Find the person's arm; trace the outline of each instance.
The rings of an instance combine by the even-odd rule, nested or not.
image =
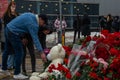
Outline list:
[[[43,49],[46,49],[46,36],[43,32],[42,34],[42,38],[41,41],[43,42],[41,42],[43,46]]]
[[[39,43],[38,34],[38,26],[36,25],[31,24],[29,27],[29,32],[32,38],[35,45],[39,52],[43,52],[43,51],[40,41]]]
[[[38,34],[38,26],[36,25],[31,24],[28,28],[30,34],[36,47],[38,50],[41,56],[42,60],[46,62],[46,60],[47,62],[46,57],[44,53],[40,42],[39,43]]]
[[[46,34],[45,34],[41,31],[40,30],[38,34],[39,36],[39,40],[43,49],[46,49]]]

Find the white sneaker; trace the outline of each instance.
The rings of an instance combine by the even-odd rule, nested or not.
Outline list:
[[[26,76],[20,73],[21,74],[15,75],[12,77],[15,79],[27,79],[29,77],[27,76]]]
[[[4,74],[5,75],[10,76],[11,74],[8,70],[4,70],[0,69],[0,73]]]

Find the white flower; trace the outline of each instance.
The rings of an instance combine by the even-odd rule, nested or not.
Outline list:
[[[57,70],[52,70],[54,71],[50,74],[54,75],[58,80],[58,78],[62,78],[62,73],[61,72]]]

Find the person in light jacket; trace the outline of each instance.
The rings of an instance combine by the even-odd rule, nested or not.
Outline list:
[[[62,17],[62,21],[61,24],[62,22],[62,27],[61,26],[60,21],[60,20],[59,16],[58,16],[54,23],[54,28],[55,26],[58,36],[58,43],[61,43],[62,41],[61,33],[61,29],[62,28],[62,33],[63,34],[65,34],[65,29],[67,26],[66,22],[64,18],[65,17]]]

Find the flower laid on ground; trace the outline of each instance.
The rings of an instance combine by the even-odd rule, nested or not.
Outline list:
[[[55,68],[53,64],[50,68],[49,66],[49,70],[51,73],[54,72],[54,77],[57,77],[57,78],[55,79],[60,80],[60,78],[66,80],[120,80],[120,46],[120,32],[110,33],[106,30],[104,30],[97,36],[89,36],[84,39],[81,40],[83,40],[82,43],[76,44],[74,44],[72,48],[68,47],[69,46],[64,46],[64,48],[66,52],[66,56],[64,60],[64,64],[62,65],[59,64],[59,66]],[[55,71],[59,73],[61,77],[58,78],[58,75],[56,76],[55,73],[56,75]]]

